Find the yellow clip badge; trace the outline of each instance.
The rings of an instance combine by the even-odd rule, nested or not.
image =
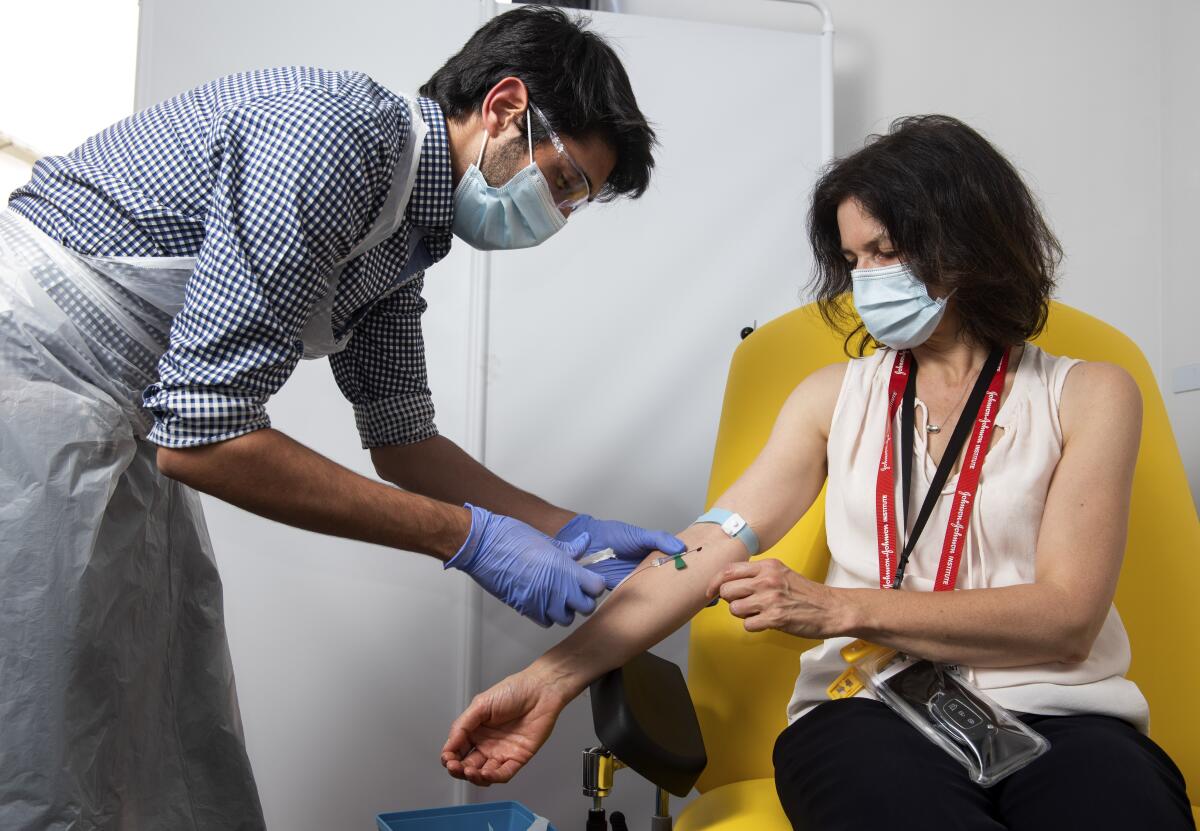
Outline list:
[[[882,649],[883,648],[861,639],[857,639],[843,648],[841,651],[841,655],[846,662],[851,664],[855,664],[874,651]]]
[[[844,647],[841,651],[841,656],[850,665],[827,689],[828,696],[833,700],[852,697],[864,688],[864,684],[859,674],[856,670],[856,666],[865,659],[871,656],[879,656],[885,659],[889,654],[894,655],[894,650],[859,639]]]
[[[846,669],[827,689],[828,697],[836,700],[852,697],[858,693],[864,686],[853,666]]]

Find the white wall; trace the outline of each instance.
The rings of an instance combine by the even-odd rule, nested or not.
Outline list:
[[[838,156],[859,148],[867,134],[886,131],[889,121],[903,115],[938,112],[958,116],[982,131],[1017,165],[1043,201],[1047,216],[1066,249],[1058,298],[1117,326],[1139,345],[1156,371],[1189,476],[1193,498],[1200,507],[1200,391],[1173,394],[1170,376],[1176,367],[1200,362],[1200,341],[1194,336],[1200,289],[1191,242],[1200,219],[1200,169],[1195,150],[1200,144],[1200,52],[1193,44],[1200,13],[1196,0],[1078,0],[981,2],[976,0],[826,0],[836,25],[835,142]],[[653,10],[696,19],[751,22],[784,29],[810,26],[793,16],[788,2],[766,11],[720,0],[624,0],[624,10]]]
[[[884,130],[890,118],[910,113],[943,112],[959,116],[984,132],[1014,161],[1040,196],[1066,251],[1059,298],[1111,323],[1135,339],[1156,371],[1190,475],[1193,499],[1200,499],[1200,392],[1171,393],[1172,368],[1200,360],[1193,319],[1200,301],[1190,243],[1198,220],[1196,149],[1200,135],[1196,102],[1200,58],[1193,42],[1200,6],[1187,0],[1135,3],[1112,0],[1007,0],[1003,4],[930,0],[895,3],[884,0],[830,0],[838,30],[837,142],[840,154],[858,147],[865,133]]]

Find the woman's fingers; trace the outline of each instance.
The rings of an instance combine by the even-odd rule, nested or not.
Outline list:
[[[484,786],[509,781],[545,741],[563,704],[535,679],[524,673],[509,678],[477,696],[452,725],[441,755],[441,762],[450,776]]]
[[[749,632],[759,632],[780,627],[781,615],[785,612],[781,605],[786,601],[787,586],[798,579],[802,585],[805,579],[796,574],[779,560],[763,560],[757,562],[737,563],[726,568],[710,585],[724,599],[729,603],[729,610],[732,615],[744,620],[744,629]]]
[[[464,768],[471,769],[480,769],[484,767],[490,757],[483,752],[476,748],[469,753],[462,761]]]
[[[745,618],[744,623],[744,629],[748,632],[752,633],[765,631],[774,628],[765,614],[754,614]]]
[[[477,765],[471,764],[464,767],[462,776],[457,777],[467,779],[474,784],[485,787],[492,784],[503,784],[509,782],[523,766],[522,762],[512,759],[501,760],[497,758],[487,758]]]
[[[801,637],[823,639],[833,616],[832,589],[805,577],[778,560],[768,559],[755,562],[739,563],[728,566],[709,583],[708,597],[719,596],[729,602],[730,614],[743,620],[746,632],[777,630]]]
[[[482,768],[477,771],[477,779],[488,784],[504,784],[510,781],[523,766],[521,762],[511,759],[502,762],[491,758]]]
[[[466,779],[478,787],[487,787],[491,784],[481,773],[478,769],[467,769],[467,774]]]
[[[489,763],[496,765],[496,760],[491,758],[484,752],[470,743],[468,738],[467,743],[468,747],[464,750],[447,751],[442,754],[442,763],[449,774],[455,778],[466,779],[476,784],[486,778],[480,772],[486,769]]]
[[[491,711],[491,703],[489,698],[482,694],[476,696],[466,710],[452,723],[448,739],[443,748],[443,752],[455,749],[450,745],[457,740],[460,746],[462,741],[469,741],[470,734],[489,719]]]
[[[481,695],[476,697],[465,711],[452,723],[448,736],[441,753],[441,762],[449,774],[453,777],[470,781],[475,784],[489,784],[480,778],[479,770],[488,759],[486,752],[477,746],[476,741],[482,726],[494,717],[492,698],[487,695]]]
[[[468,731],[456,722],[451,728],[449,735],[442,749],[441,756],[443,763],[452,760],[459,761],[474,747]]]
[[[744,619],[762,613],[763,609],[763,605],[760,598],[754,597],[750,597],[729,603],[729,611],[733,616]]]
[[[520,765],[511,760],[506,760],[503,762],[493,758],[488,760],[481,769],[481,777],[491,784],[502,784],[508,782],[512,776],[512,772],[506,775],[505,771],[514,765],[518,770]]]
[[[486,786],[492,784],[483,773],[483,768],[486,760],[477,760],[468,763],[464,761],[462,769],[464,775],[461,777],[478,786]]]
[[[505,783],[511,780],[522,767],[522,763],[515,760],[508,760],[500,765],[496,772],[496,777],[495,781],[498,783]]]
[[[730,581],[750,578],[758,574],[760,566],[758,562],[749,561],[730,564],[712,579],[707,587],[706,594],[709,599],[716,597],[720,591],[722,585]]]
[[[445,768],[448,774],[454,778],[468,781],[475,785],[485,786],[491,783],[480,773],[480,767],[476,766],[469,766],[458,760],[450,760],[445,763]]]
[[[748,578],[742,579],[732,580],[721,585],[719,591],[719,596],[728,602],[730,602],[749,597],[755,594],[757,590],[757,585],[753,579]]]

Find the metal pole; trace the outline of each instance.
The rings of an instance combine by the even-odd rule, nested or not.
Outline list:
[[[656,787],[655,802],[656,816],[669,816],[670,812],[670,794],[664,789],[660,787]]]
[[[834,36],[835,32],[831,10],[820,0],[781,0],[811,7],[819,11],[822,15],[821,64],[821,113],[822,117],[821,134],[821,150],[823,162],[827,163],[833,160],[835,154],[834,143]]]
[[[670,814],[670,794],[664,789],[656,786],[655,799],[655,813],[651,818],[650,831],[672,831],[673,825],[673,819]]]

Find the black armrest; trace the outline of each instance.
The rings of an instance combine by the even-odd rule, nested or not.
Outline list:
[[[683,676],[678,666],[647,652],[596,680],[590,687],[594,728],[600,742],[620,760],[646,779],[676,796],[683,797],[689,793],[708,762],[697,717]]]

